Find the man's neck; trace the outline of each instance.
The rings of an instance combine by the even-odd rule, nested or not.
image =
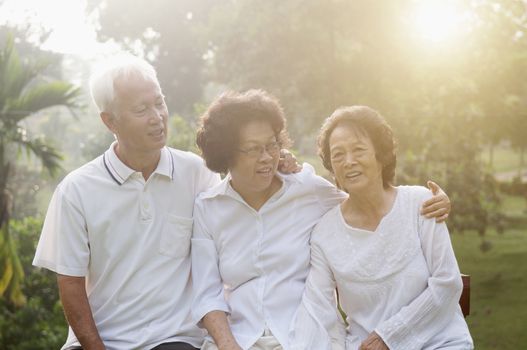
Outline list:
[[[142,173],[143,177],[146,181],[155,170],[160,160],[161,150],[159,150],[148,152],[134,152],[123,147],[117,143],[115,147],[115,152],[118,158],[126,165],[132,169]]]

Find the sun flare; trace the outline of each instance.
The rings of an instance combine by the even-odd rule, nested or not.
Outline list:
[[[451,2],[445,1],[420,1],[417,5],[412,15],[412,20],[416,34],[427,42],[440,43],[450,40],[456,36],[463,28],[464,13]]]

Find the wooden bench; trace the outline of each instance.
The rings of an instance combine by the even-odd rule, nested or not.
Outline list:
[[[459,302],[464,317],[467,317],[470,313],[470,275],[462,274],[461,274],[463,285],[462,293]]]

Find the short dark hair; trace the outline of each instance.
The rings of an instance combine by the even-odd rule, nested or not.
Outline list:
[[[253,90],[241,93],[230,91],[222,94],[214,101],[200,118],[200,125],[197,132],[196,143],[209,169],[219,173],[226,173],[236,157],[239,144],[239,136],[241,128],[253,121],[263,121],[268,122],[273,130],[279,144],[283,147],[289,147],[290,141],[286,129],[286,121],[283,109],[277,99],[263,90]]]
[[[336,127],[342,124],[347,124],[365,133],[371,140],[375,150],[376,158],[382,165],[382,178],[384,187],[394,184],[396,161],[396,142],[391,128],[380,114],[371,108],[366,106],[348,106],[341,107],[334,111],[331,116],[326,119],[321,128],[318,138],[318,155],[321,157],[324,167],[333,173],[331,162],[331,154],[329,144],[329,140],[332,133]]]

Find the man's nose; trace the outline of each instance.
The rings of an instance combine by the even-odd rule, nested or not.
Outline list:
[[[155,123],[159,122],[160,118],[162,121],[164,118],[163,113],[155,108],[151,108],[149,111],[149,120],[151,123]]]

